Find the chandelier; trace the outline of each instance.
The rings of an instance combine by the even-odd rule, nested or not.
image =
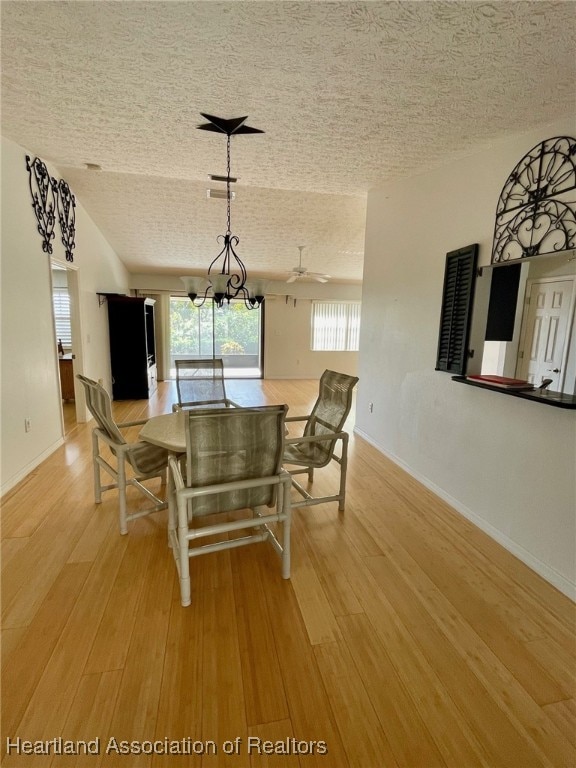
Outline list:
[[[223,133],[227,136],[227,155],[226,192],[227,215],[225,235],[218,235],[217,241],[223,245],[222,249],[209,265],[207,275],[208,285],[204,277],[181,277],[185,285],[187,294],[195,306],[199,307],[203,305],[207,298],[212,298],[218,308],[234,299],[243,299],[248,309],[257,309],[264,300],[265,281],[256,281],[252,284],[247,282],[247,272],[245,266],[235,250],[239,242],[239,238],[231,232],[231,201],[230,148],[232,135],[265,132],[259,129],[250,127],[244,124],[248,116],[226,119],[201,113],[209,122],[196,127],[201,130]]]

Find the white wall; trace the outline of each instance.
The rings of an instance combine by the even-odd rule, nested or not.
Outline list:
[[[308,299],[297,299],[295,306],[292,298],[286,299],[280,297],[267,303],[265,322],[264,376],[269,379],[318,379],[326,368],[351,375],[357,375],[358,352],[311,351],[310,347],[311,331],[311,315],[312,301]]]
[[[34,154],[3,138],[1,148],[2,153],[1,318],[1,432],[0,483],[3,494],[36,466],[62,442],[61,405],[51,302],[51,257],[42,251],[42,242],[32,208],[25,157]],[[76,246],[74,257],[80,293],[79,310],[81,337],[75,350],[83,371],[89,376],[103,379],[110,385],[109,351],[106,307],[98,304],[97,291],[126,291],[128,273],[86,213],[77,198],[76,217]],[[65,260],[57,223],[53,243],[53,256],[59,260]],[[30,418],[31,431],[24,431],[24,418]],[[48,167],[50,174],[60,178],[53,168]]]
[[[416,476],[564,592],[576,597],[576,412],[563,410],[455,383],[448,374],[434,371],[435,366],[445,253],[472,243],[480,243],[480,264],[489,264],[497,199],[510,172],[525,153],[541,140],[557,135],[574,135],[575,119],[571,115],[565,120],[493,145],[492,149],[420,176],[383,186],[370,192],[368,200],[356,430]],[[375,403],[371,414],[368,403]]]
[[[310,350],[311,299],[336,300],[361,300],[361,285],[331,283],[323,284],[311,282],[293,284],[271,281],[268,283],[265,316],[264,364],[264,377],[271,379],[296,379],[319,378],[326,368],[356,376],[358,361],[358,352],[314,352]],[[164,291],[178,293],[183,293],[183,284],[179,278],[172,276],[133,274],[130,279],[131,288],[144,292]]]

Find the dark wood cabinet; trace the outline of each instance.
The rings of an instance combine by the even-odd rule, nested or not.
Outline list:
[[[146,399],[156,390],[157,382],[154,306],[154,301],[145,297],[107,296],[112,382],[112,392],[114,400],[129,399]]]
[[[74,384],[73,359],[70,353],[59,358],[60,383],[61,385],[61,396],[63,400],[74,400],[75,397]]]

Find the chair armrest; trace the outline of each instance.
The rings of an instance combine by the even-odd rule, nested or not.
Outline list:
[[[134,442],[119,443],[111,438],[99,427],[93,427],[93,433],[97,435],[99,439],[112,448],[114,452],[121,453],[128,453],[139,446],[144,445],[150,446],[151,444],[141,440]],[[145,421],[141,422],[145,424]],[[138,425],[140,422],[136,422]]]
[[[310,418],[310,415],[305,415],[303,416],[295,416],[287,417],[285,418],[285,422],[289,422],[304,421]]]
[[[115,452],[125,452],[133,447],[135,443],[119,443],[111,438],[99,427],[94,427],[93,432],[98,438],[100,440],[106,444]]]
[[[208,400],[188,401],[181,403],[174,403],[172,406],[172,411],[175,412],[183,410],[192,410],[196,408],[205,408],[211,405],[213,408],[226,407],[229,405],[236,407],[243,407],[227,398],[226,399]]]
[[[142,425],[146,423],[150,419],[143,419],[141,420],[119,423],[118,422],[116,426],[119,428],[127,428],[129,427]]]
[[[287,481],[286,474],[290,474],[281,469],[277,474],[258,478],[251,478],[243,480],[229,481],[224,481],[210,485],[203,486],[187,487],[182,486],[179,490],[181,491],[181,496],[187,498],[202,497],[234,490],[242,490],[265,485],[277,485]]]
[[[321,435],[312,435],[297,437],[285,438],[284,443],[287,444],[295,444],[305,442],[314,442],[324,440],[332,440],[346,438],[348,437],[348,433],[344,431],[336,433],[328,433]]]
[[[240,408],[245,407],[240,404],[227,398],[223,401],[219,400],[213,401],[210,400],[206,401],[198,401],[194,403],[173,403],[172,408],[172,412],[177,412],[183,410],[190,410],[196,407],[204,407],[208,405],[214,405],[214,407],[229,407]]]

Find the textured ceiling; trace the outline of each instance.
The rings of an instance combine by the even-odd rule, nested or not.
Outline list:
[[[243,135],[232,138],[232,175],[239,177],[232,209],[232,230],[241,238],[238,250],[251,274],[280,277],[298,262],[298,245],[306,245],[302,261],[310,270],[330,273],[336,280],[360,280],[362,275],[366,191],[384,181],[418,173],[461,155],[479,151],[497,138],[551,122],[574,107],[576,3],[570,2],[249,2],[187,1],[1,2],[2,68],[2,133],[56,167],[131,272],[202,272],[218,250],[216,236],[225,231],[225,201],[207,199],[208,175],[225,173],[226,137],[195,130],[202,111],[224,117],[249,116],[247,123],[265,131],[263,135]],[[83,169],[86,162],[102,165],[101,174]]]

